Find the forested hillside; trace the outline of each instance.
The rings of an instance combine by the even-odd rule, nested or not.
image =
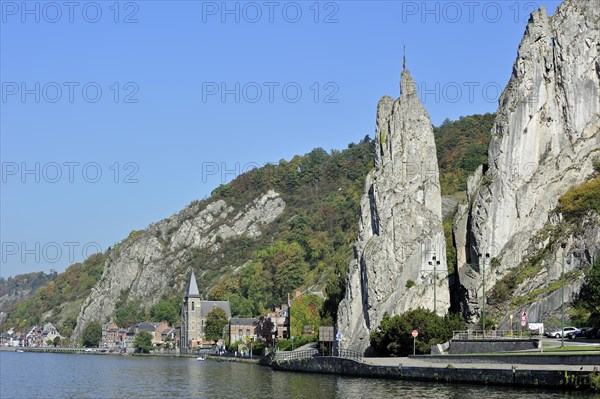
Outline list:
[[[456,121],[445,120],[439,127],[434,128],[440,174],[440,181],[443,195],[448,195],[458,191],[466,191],[466,183],[469,176],[476,170],[479,165],[488,164],[487,153],[490,140],[490,133],[494,122],[495,114],[488,113],[483,115],[474,115],[461,117]]]
[[[191,267],[196,271],[200,290],[205,298],[230,301],[233,314],[239,316],[255,316],[286,301],[287,294],[296,290],[323,292],[325,299],[322,311],[323,323],[333,323],[336,317],[337,306],[344,294],[345,275],[357,231],[360,198],[363,194],[365,177],[374,165],[374,141],[366,135],[358,144],[350,144],[345,150],[328,152],[318,147],[307,154],[252,170],[215,189],[210,198],[190,204],[188,209],[200,209],[208,203],[222,199],[235,208],[233,214],[243,210],[244,206],[270,189],[279,193],[286,204],[284,212],[273,222],[263,227],[260,236],[219,239],[218,249],[190,249],[176,274],[181,279],[188,279],[186,271]],[[78,308],[102,274],[103,266],[111,251],[119,250],[117,246],[103,254],[94,255],[81,264],[72,265],[53,282],[38,289],[34,297],[18,305],[10,314],[6,325],[22,329],[39,322],[45,315],[68,335],[74,326]],[[485,152],[493,119],[492,114],[463,117],[454,122],[446,121],[435,130],[443,192],[451,193],[464,188],[467,176],[482,162],[486,162]],[[156,305],[149,307],[128,298],[127,292],[123,292],[117,303],[115,319],[119,325],[130,325],[137,321],[159,318],[177,322],[182,291],[158,293],[161,299]],[[119,245],[141,233],[136,231]],[[171,286],[177,286],[177,281],[172,281]]]

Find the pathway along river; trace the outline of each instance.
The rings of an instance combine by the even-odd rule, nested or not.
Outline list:
[[[360,398],[427,398],[431,399],[444,398],[526,399],[531,398],[581,398],[594,396],[581,392],[567,392],[497,387],[453,385],[298,373],[276,372],[267,367],[233,362],[201,361],[189,358],[141,357],[109,355],[64,354],[0,352],[0,398],[162,398],[335,398],[345,399]]]

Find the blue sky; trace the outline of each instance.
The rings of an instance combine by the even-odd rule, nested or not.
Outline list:
[[[0,76],[1,86],[0,113],[2,176],[0,197],[2,258],[0,277],[53,268],[60,272],[71,263],[122,240],[129,232],[174,214],[195,199],[207,197],[214,188],[250,168],[308,152],[314,148],[341,149],[369,134],[373,138],[376,103],[383,94],[397,97],[404,44],[408,67],[434,124],[463,115],[496,111],[498,94],[507,84],[529,13],[543,5],[551,15],[559,3],[555,1],[434,1],[244,2],[180,1],[78,2],[0,1]]]

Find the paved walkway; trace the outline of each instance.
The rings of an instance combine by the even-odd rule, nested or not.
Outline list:
[[[370,358],[364,357],[364,362],[371,365],[386,366],[419,367],[445,368],[450,364],[453,368],[476,369],[492,369],[501,370],[506,369],[511,370],[514,365],[517,370],[547,370],[588,371],[592,372],[595,366],[600,370],[600,365],[596,366],[590,365],[552,365],[530,364],[508,363],[470,363],[452,362],[453,359],[449,358],[447,362],[443,359],[437,359],[437,361],[422,359],[418,359],[406,357],[386,358]]]

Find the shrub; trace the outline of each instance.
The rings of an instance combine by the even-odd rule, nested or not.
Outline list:
[[[416,329],[419,333],[416,341],[416,352],[420,354],[428,354],[432,345],[447,342],[452,336],[453,330],[461,330],[465,328],[465,323],[459,315],[451,314],[442,317],[429,310],[421,308],[391,317],[386,313],[377,329],[370,334],[370,344],[380,355],[393,356],[406,356],[413,353],[413,339],[411,332]]]
[[[573,221],[586,215],[588,212],[593,211],[600,214],[600,176],[598,176],[593,179],[570,189],[559,199],[558,210],[568,221]]]

